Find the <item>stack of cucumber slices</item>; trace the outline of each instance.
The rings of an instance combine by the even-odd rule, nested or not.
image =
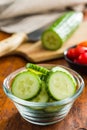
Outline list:
[[[75,79],[70,72],[65,69],[61,67],[53,67],[50,70],[46,68],[35,64],[29,63],[26,66],[26,67],[25,71],[23,71],[17,74],[13,80],[11,86],[11,88],[12,94],[21,99],[26,100],[33,102],[49,102],[62,100],[71,96],[76,92],[77,83],[76,83]]]

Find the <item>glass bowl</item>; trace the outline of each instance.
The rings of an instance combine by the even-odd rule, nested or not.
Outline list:
[[[22,117],[29,122],[34,123],[32,124],[43,125],[48,125],[56,123],[62,120],[66,117],[72,106],[75,100],[79,97],[83,90],[84,86],[84,82],[81,76],[76,72],[66,67],[59,65],[58,66],[63,68],[67,70],[72,74],[75,79],[77,83],[77,88],[76,93],[72,96],[68,98],[64,99],[60,101],[51,102],[43,103],[32,102],[24,100],[21,99],[15,96],[11,93],[11,82],[14,77],[20,72],[25,70],[25,68],[18,69],[18,70],[12,73],[6,77],[3,83],[3,88],[6,95],[12,100],[19,112]],[[53,68],[51,67],[55,67],[58,65],[54,66],[56,65],[42,65],[45,67],[49,69]]]

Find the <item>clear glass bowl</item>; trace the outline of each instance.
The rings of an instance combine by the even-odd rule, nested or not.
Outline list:
[[[11,82],[14,77],[21,71],[25,70],[25,68],[18,69],[18,70],[12,73],[8,76],[5,79],[3,83],[3,88],[6,95],[12,100],[22,117],[29,122],[34,123],[32,124],[44,125],[48,125],[53,124],[60,121],[64,119],[70,110],[75,100],[79,97],[83,90],[84,86],[84,82],[81,76],[76,72],[66,67],[59,65],[57,65],[69,71],[74,77],[77,83],[77,89],[76,93],[72,96],[63,100],[59,101],[52,102],[46,103],[41,103],[31,102],[24,100],[21,99],[14,96],[11,92]],[[55,65],[42,65],[48,68],[48,69],[52,69],[50,68],[55,67]]]

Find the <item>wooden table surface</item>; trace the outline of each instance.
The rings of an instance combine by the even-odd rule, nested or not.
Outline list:
[[[12,72],[21,67],[25,66],[25,65],[28,61],[19,56],[15,55],[13,56],[9,56],[0,58],[0,130],[87,130],[87,75],[85,74],[80,73],[83,78],[85,82],[85,87],[83,92],[80,97],[76,100],[68,115],[67,115],[65,119],[58,123],[52,125],[46,126],[41,126],[32,124],[26,121],[21,117],[16,108],[12,102],[5,94],[2,87],[3,82],[4,78]],[[69,67],[65,60],[62,58],[63,59],[58,59],[50,61],[45,62],[41,62],[44,63],[54,64],[59,65],[57,64],[63,65]],[[0,40],[7,38],[9,35],[10,34],[2,33],[4,32],[0,32]]]

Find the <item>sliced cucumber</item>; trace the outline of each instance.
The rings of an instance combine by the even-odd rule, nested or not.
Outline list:
[[[34,98],[30,101],[37,102],[48,102],[49,98],[49,97],[46,90],[45,82],[43,81],[42,80],[41,90],[39,94]]]
[[[58,67],[53,67],[52,70],[53,72],[60,71],[67,73],[72,79],[72,80],[76,87],[77,84],[75,79],[69,71],[61,67],[57,66]]]
[[[39,94],[34,98],[31,100],[29,101],[34,102],[42,102],[40,103],[44,102],[42,103],[48,102],[49,98],[48,94],[46,90],[45,82],[43,81],[42,80],[41,86],[41,90]],[[44,107],[40,107],[36,106],[37,107],[29,107],[36,110],[42,110],[43,108]]]
[[[45,68],[38,65],[33,64],[29,63],[26,66],[27,69],[24,71],[23,71],[16,75],[12,82],[11,86],[11,90],[14,95],[22,99],[33,102],[52,102],[64,99],[73,95],[76,91],[77,84],[74,78],[69,71],[61,67],[55,67],[49,70]],[[61,106],[57,106],[53,107],[49,106],[49,108],[47,108],[47,111],[51,111],[53,108],[53,111],[55,111],[61,108]],[[36,109],[38,110],[43,108],[41,107],[37,106],[39,107],[31,107],[32,109]],[[44,79],[41,78],[41,76],[44,76]]]
[[[43,73],[38,71],[31,68],[28,68],[29,71],[34,73],[40,76],[41,75],[43,75]]]
[[[49,70],[41,66],[35,64],[29,63],[27,63],[26,67],[28,70],[32,70],[37,74],[41,74],[45,75],[48,74]]]
[[[14,79],[12,83],[12,85],[11,89],[13,94],[18,97],[22,99],[27,99],[25,100],[30,99],[34,97],[39,93],[41,86],[41,82],[38,76],[31,72],[25,71],[20,73],[14,78]]]
[[[80,24],[81,23],[83,18],[83,14],[80,12],[76,12],[73,11],[65,13],[54,22],[48,29],[44,31],[41,38],[42,42],[42,45],[47,49],[52,50],[56,50],[61,47],[64,42],[70,37]]]
[[[48,106],[48,107],[44,109],[44,111],[49,112],[53,112],[61,110],[64,106]]]
[[[58,105],[54,106],[49,106],[43,110],[47,112],[52,112],[61,110],[63,107],[63,105],[58,106]],[[49,102],[55,102],[58,101],[51,98],[49,98]]]
[[[51,72],[48,77],[47,80],[47,86],[48,92],[52,97],[53,98],[57,100],[61,100],[67,98],[71,96],[75,93],[76,89],[76,86],[73,81],[71,77],[66,73],[62,71],[57,71],[55,72]]]

